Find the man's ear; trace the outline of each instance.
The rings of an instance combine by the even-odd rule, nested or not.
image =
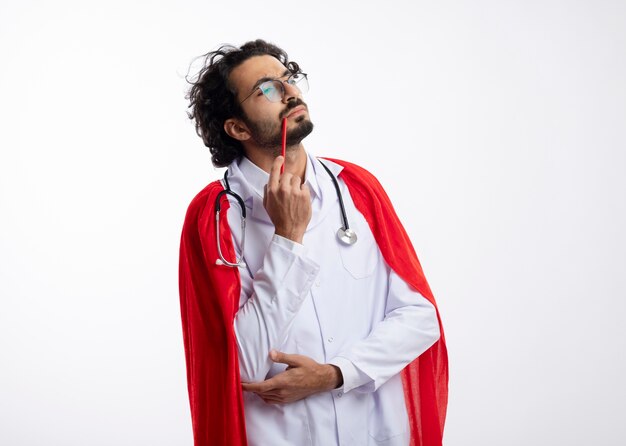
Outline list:
[[[227,134],[233,138],[239,141],[244,141],[250,139],[250,133],[246,125],[241,120],[234,118],[228,118],[224,123],[224,129]]]

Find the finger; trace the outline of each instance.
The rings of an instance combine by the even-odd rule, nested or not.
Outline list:
[[[300,188],[302,182],[300,177],[294,174],[290,180],[290,186],[296,188]]]
[[[270,392],[259,394],[257,394],[260,398],[268,400],[272,400],[284,402],[287,397],[288,399],[288,395],[284,392],[278,391],[273,391],[275,392]]]
[[[245,391],[253,392],[258,393],[270,390],[270,388],[266,386],[266,381],[262,381],[264,382],[252,383],[242,383],[242,389]]]
[[[309,186],[305,183],[304,182],[301,186],[300,184],[300,190],[305,194],[310,196],[310,190]]]
[[[278,399],[262,398],[265,403],[270,404],[279,404],[283,403],[283,401]]]
[[[268,183],[269,187],[274,189],[278,186],[280,178],[280,169],[285,157],[279,156],[274,159],[270,172],[270,175]]]
[[[289,191],[291,188],[291,184],[293,180],[294,175],[289,172],[285,172],[281,174],[279,181],[279,188],[285,191]]]
[[[253,383],[246,383],[241,386],[246,386],[248,390],[257,393],[261,393],[270,392],[280,387],[283,379],[281,376],[284,372],[278,374],[271,378],[261,382]]]
[[[264,207],[268,206],[267,205],[267,189],[268,185],[266,183],[264,186],[263,204]]]
[[[262,392],[258,393],[255,392],[258,396],[262,398],[275,399],[279,399],[283,398],[283,394],[279,393],[275,391],[270,391],[266,392]]]
[[[300,359],[300,355],[283,353],[275,350],[270,351],[270,357],[274,362],[286,364],[290,366],[297,366],[301,365],[302,361]]]

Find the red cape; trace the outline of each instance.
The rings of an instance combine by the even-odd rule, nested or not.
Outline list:
[[[181,238],[179,277],[181,311],[187,370],[187,378],[195,446],[247,446],[244,411],[236,342],[233,325],[240,298],[240,281],[238,268],[219,266],[214,263],[218,257],[215,235],[216,228],[214,203],[217,195],[223,188],[219,181],[215,181],[202,190],[191,202],[186,215]],[[344,167],[339,176],[346,184],[356,207],[364,216],[369,225],[386,262],[399,276],[437,307],[412,244],[383,188],[373,175],[361,167],[344,161],[327,158]],[[448,361],[443,326],[437,309],[441,337],[435,344],[411,363],[401,372],[406,404],[411,430],[411,446],[441,446],[448,396]],[[230,204],[223,198],[219,230],[223,253],[227,259],[235,259],[235,254],[226,214]]]

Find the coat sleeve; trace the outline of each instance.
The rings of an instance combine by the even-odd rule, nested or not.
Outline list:
[[[245,382],[257,382],[265,380],[270,369],[274,363],[268,356],[271,349],[279,350],[283,344],[295,317],[300,309],[319,271],[319,266],[313,260],[306,256],[306,247],[274,234],[264,258],[262,266],[253,279],[242,273],[242,288],[251,288],[251,293],[248,297],[243,294],[240,299],[240,308],[235,318],[234,327],[238,345],[241,379]]]

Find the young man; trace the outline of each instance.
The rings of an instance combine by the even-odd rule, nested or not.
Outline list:
[[[192,200],[186,216],[181,240],[180,293],[191,411],[196,446],[221,445],[441,445],[447,400],[447,354],[435,302],[409,240],[380,184],[368,171],[348,162],[314,157],[301,142],[314,129],[302,93],[308,89],[308,78],[281,48],[258,39],[240,47],[224,46],[206,56],[206,63],[188,93],[197,132],[211,150],[213,165],[228,168],[224,179],[210,184]],[[286,119],[286,153],[281,157],[282,120]]]

